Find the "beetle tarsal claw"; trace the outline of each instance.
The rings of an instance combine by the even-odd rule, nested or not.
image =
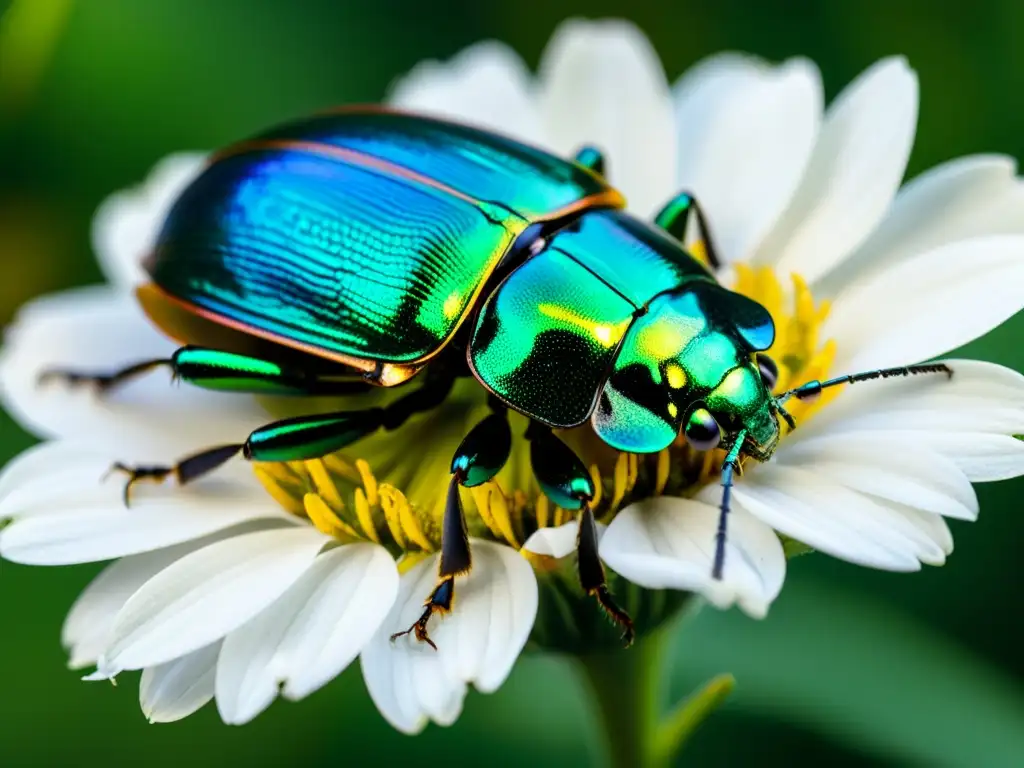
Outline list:
[[[37,378],[37,385],[42,386],[57,382],[62,383],[70,387],[80,387],[91,386],[98,394],[103,394],[156,368],[167,365],[172,365],[171,361],[163,359],[153,359],[140,362],[111,373],[106,374],[86,373],[69,369],[53,368],[42,371]]]
[[[406,630],[392,634],[389,639],[392,643],[402,637],[413,634],[417,641],[425,643],[436,651],[438,646],[431,639],[427,630],[427,624],[436,609],[434,605],[428,604],[420,618]]]
[[[49,369],[41,372],[37,378],[37,386],[47,386],[58,383],[73,388],[79,388],[89,386],[102,393],[111,388],[113,377],[108,375],[100,375],[86,374],[69,370],[59,369]]]
[[[437,646],[431,639],[427,630],[429,619],[436,613],[450,613],[454,594],[454,574],[442,577],[438,584],[424,602],[424,610],[420,618],[407,629],[392,635],[389,639],[393,642],[401,637],[413,634],[417,641],[425,643],[437,651]]]
[[[104,481],[116,473],[125,475],[127,479],[123,493],[124,502],[126,507],[131,507],[131,492],[136,483],[144,481],[158,484],[163,482],[175,472],[174,468],[162,466],[147,466],[131,467],[119,462],[113,465],[104,476]]]
[[[623,630],[622,639],[624,647],[628,648],[633,644],[635,637],[635,630],[633,622],[628,613],[617,605],[606,586],[601,586],[589,591],[591,596],[595,597],[602,609],[612,622]]]

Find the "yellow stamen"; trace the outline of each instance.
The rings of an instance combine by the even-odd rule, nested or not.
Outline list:
[[[380,504],[385,516],[385,520],[391,535],[397,545],[404,551],[407,547],[407,541],[404,532],[401,511],[401,503],[409,504],[403,495],[391,486],[383,485],[380,489]]]
[[[256,464],[253,468],[257,478],[271,497],[284,509],[294,515],[302,517],[305,513],[305,509],[301,499],[300,487],[282,466],[273,464]]]
[[[658,453],[657,461],[655,490],[654,493],[657,497],[662,494],[666,486],[669,477],[670,465],[670,455],[668,449],[664,449]]]
[[[549,520],[550,502],[546,496],[541,495],[536,499],[535,516],[538,528],[548,527],[550,524]]]
[[[330,472],[351,482],[356,483],[361,482],[361,477],[358,469],[351,464],[340,455],[336,454],[322,458],[322,460]]]
[[[345,507],[337,487],[331,478],[323,461],[319,460],[306,461],[305,466],[315,487],[317,492],[326,505],[340,511]]]
[[[494,538],[498,539],[502,538],[501,532],[496,524],[490,508],[491,481],[482,485],[472,487],[470,491],[474,501],[478,514]]]
[[[496,484],[491,487],[490,498],[490,511],[496,526],[505,540],[514,547],[518,548],[517,537],[513,530],[507,500],[504,494]]]
[[[628,477],[628,454],[620,453],[616,460],[613,477],[613,495],[609,506],[614,509],[620,504],[626,492],[626,488]]]
[[[354,493],[354,505],[356,514],[361,528],[366,538],[375,543],[381,543],[373,521],[371,511],[363,488],[357,488]]]
[[[703,240],[695,240],[687,245],[686,247],[690,254],[694,256],[699,261],[707,266],[710,266],[705,244]]]
[[[596,508],[599,507],[603,494],[600,471],[596,464],[592,464],[590,467],[590,476],[595,489],[594,497],[591,501],[592,507]]]
[[[430,538],[423,529],[418,518],[404,494],[390,486],[382,485],[381,490],[382,495],[385,488],[394,493],[399,512],[399,517],[404,535],[424,551],[431,551],[435,548]]]
[[[358,472],[365,490],[367,501],[370,506],[376,506],[378,502],[377,489],[377,482],[370,469],[369,464],[364,460],[360,459],[356,461],[356,468]]]
[[[320,496],[311,493],[305,495],[303,499],[306,514],[315,527],[326,535],[349,541],[357,541],[361,539],[357,532],[341,520],[338,516],[324,501]]]

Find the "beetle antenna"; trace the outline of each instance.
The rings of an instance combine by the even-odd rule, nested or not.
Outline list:
[[[727,521],[730,508],[730,499],[734,473],[738,470],[739,456],[746,439],[747,434],[746,430],[740,430],[737,435],[723,463],[721,487],[722,491],[714,560],[712,575],[715,580],[722,580],[723,576],[725,555],[725,547],[727,536]]]
[[[792,397],[800,400],[813,400],[825,389],[842,384],[851,384],[871,380],[898,377],[905,377],[922,374],[944,373],[951,379],[954,370],[944,363],[927,363],[915,365],[879,369],[836,377],[825,381],[813,380],[779,395],[776,399],[776,406],[781,409],[782,404]]]

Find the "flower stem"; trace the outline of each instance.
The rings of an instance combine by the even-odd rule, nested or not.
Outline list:
[[[610,766],[616,768],[668,768],[695,729],[725,700],[736,682],[731,675],[719,675],[664,715],[662,681],[667,679],[666,656],[674,634],[673,623],[643,637],[632,649],[581,656],[580,660],[599,712],[601,731],[607,743]]]
[[[607,740],[610,762],[614,768],[663,768],[669,762],[656,753],[661,703],[660,680],[664,672],[665,655],[672,633],[661,629],[642,637],[631,649],[581,656],[584,672],[593,692],[596,704],[599,709],[601,730]]]

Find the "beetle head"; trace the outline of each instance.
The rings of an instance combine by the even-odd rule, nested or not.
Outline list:
[[[743,452],[761,461],[770,457],[779,439],[779,429],[770,382],[766,382],[756,352],[771,345],[775,331],[770,315],[760,305],[711,282],[696,282],[674,293],[662,294],[649,303],[646,313],[635,319],[622,343],[613,369],[603,389],[591,421],[598,435],[608,444],[620,450],[642,453],[661,451],[682,432],[695,448],[706,451],[720,444],[728,448],[741,432],[746,435]]]

